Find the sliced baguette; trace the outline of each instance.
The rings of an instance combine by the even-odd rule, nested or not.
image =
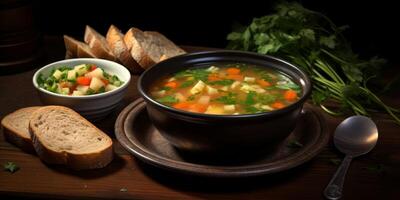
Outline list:
[[[113,157],[112,140],[104,133],[80,115],[71,109],[61,106],[45,106],[35,111],[30,120],[29,127],[33,145],[39,157],[45,162],[51,164],[63,164],[73,169],[80,170],[98,168],[103,167],[110,163]]]
[[[84,41],[88,44],[92,52],[96,57],[110,60],[115,61],[117,61],[117,59],[109,48],[106,39],[94,29],[87,25],[85,31],[84,37]]]
[[[68,52],[70,57],[75,57],[77,56],[77,52],[79,41],[67,35],[64,35],[63,38],[64,38],[64,42],[67,54]]]
[[[39,106],[32,107],[22,108],[11,113],[4,117],[1,122],[5,139],[11,143],[12,143],[23,150],[30,153],[34,153],[35,151],[33,147],[31,137],[29,131],[29,121],[32,113],[40,108]]]
[[[148,31],[144,32],[139,29],[135,28],[131,28],[125,35],[124,40],[127,46],[130,51],[132,56],[139,64],[142,68],[146,69],[158,62],[162,59],[166,59],[178,55],[183,54],[186,52],[178,47],[164,36],[157,32]]]
[[[98,58],[92,51],[90,47],[86,44],[82,42],[79,42],[77,48],[77,57],[80,58]]]
[[[83,58],[96,58],[96,57],[91,50],[88,45],[75,39],[74,38],[67,35],[64,35],[64,40],[66,51],[66,56],[65,56],[67,59],[70,58],[78,57]]]
[[[139,64],[133,59],[129,51],[129,50],[124,41],[124,35],[116,26],[112,25],[111,25],[107,33],[106,38],[108,44],[113,53],[120,62],[125,66],[132,72],[135,73],[139,73],[143,71],[143,67],[142,69]]]

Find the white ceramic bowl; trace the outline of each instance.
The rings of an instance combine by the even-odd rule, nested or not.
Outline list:
[[[56,62],[47,65],[38,70],[33,77],[33,85],[37,90],[42,103],[48,105],[60,105],[72,108],[86,118],[92,120],[101,119],[110,113],[115,108],[116,108],[124,96],[127,90],[131,77],[130,72],[123,66],[117,63],[110,61],[101,59],[89,58],[77,58],[75,59],[69,59]],[[48,77],[52,70],[52,69],[64,66],[72,67],[80,64],[93,64],[103,69],[108,73],[118,76],[123,83],[120,87],[111,91],[99,94],[83,96],[71,96],[54,93],[39,87],[37,80],[39,74],[43,74],[44,77]]]

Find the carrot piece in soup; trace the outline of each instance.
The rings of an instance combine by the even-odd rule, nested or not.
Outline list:
[[[222,79],[217,75],[219,74],[211,74],[208,76],[208,80],[211,81],[217,81]]]
[[[274,103],[271,105],[271,106],[276,109],[280,109],[286,106],[282,103],[278,101]]]
[[[296,91],[292,90],[287,90],[286,92],[285,90],[284,97],[287,101],[293,101],[297,99],[297,95]]]
[[[244,77],[245,76],[241,75],[230,74],[225,78],[239,81],[242,81]]]
[[[82,77],[78,77],[77,80],[76,78],[77,84],[87,86],[89,86],[91,81],[91,77],[87,77],[81,76]]]
[[[185,102],[180,102],[173,105],[173,107],[177,109],[181,109],[185,110],[189,108],[191,105],[191,103]]]
[[[226,70],[229,75],[236,75],[240,74],[240,69],[236,68],[229,68]]]
[[[171,82],[167,82],[165,85],[166,87],[175,88],[179,85],[178,84],[176,81],[169,81]]]
[[[208,105],[202,104],[194,104],[189,107],[189,111],[201,113],[204,113],[207,109]]]
[[[271,86],[271,82],[270,84],[269,82],[262,79],[258,79],[260,80],[257,80],[257,83],[262,87],[267,87]]]

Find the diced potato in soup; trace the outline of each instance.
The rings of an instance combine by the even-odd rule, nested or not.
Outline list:
[[[115,75],[109,74],[99,67],[95,65],[89,64],[82,64],[72,67],[67,67],[63,66],[53,70],[51,74],[47,77],[44,77],[43,74],[40,74],[37,80],[38,85],[42,88],[51,92],[67,95],[74,96],[81,96],[101,93],[114,90],[115,89],[122,85],[123,82]]]
[[[225,64],[216,64],[200,67],[189,68],[156,81],[155,84],[151,86],[150,91],[153,98],[159,102],[177,109],[193,112],[218,115],[230,115],[251,114],[263,112],[268,112],[284,108],[297,101],[302,94],[301,87],[288,76],[281,72],[268,68],[242,63],[227,63]]]

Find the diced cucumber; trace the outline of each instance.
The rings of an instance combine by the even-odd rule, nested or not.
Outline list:
[[[76,90],[74,90],[72,94],[72,96],[82,96],[86,94],[86,92],[84,93],[80,91]]]
[[[80,93],[86,94],[89,88],[89,86],[78,85],[76,89],[76,90],[82,92]]]
[[[98,91],[100,88],[105,86],[105,85],[101,79],[96,77],[93,77],[90,84],[89,88],[95,91]]]
[[[123,84],[122,83],[121,81],[116,81],[112,83],[114,84],[113,85],[117,86],[118,87]]]
[[[69,72],[68,70],[67,79],[69,81],[75,81],[76,79],[76,71],[74,70],[70,70]]]
[[[80,76],[88,72],[88,70],[86,66],[86,64],[80,64],[82,65],[78,65],[74,67],[74,69],[78,74],[78,76]]]
[[[58,70],[55,70],[54,74],[53,72],[53,77],[57,80],[59,80],[61,78],[62,72],[61,71],[57,69]]]
[[[63,94],[67,94],[65,95],[69,94],[70,90],[69,88],[61,88],[61,89],[60,93]]]
[[[103,70],[99,68],[96,68],[96,69],[86,74],[85,76],[92,77],[92,78],[95,77],[100,79],[104,78],[103,74]]]
[[[105,91],[111,91],[119,87],[116,86],[111,84],[109,84],[105,87]]]

